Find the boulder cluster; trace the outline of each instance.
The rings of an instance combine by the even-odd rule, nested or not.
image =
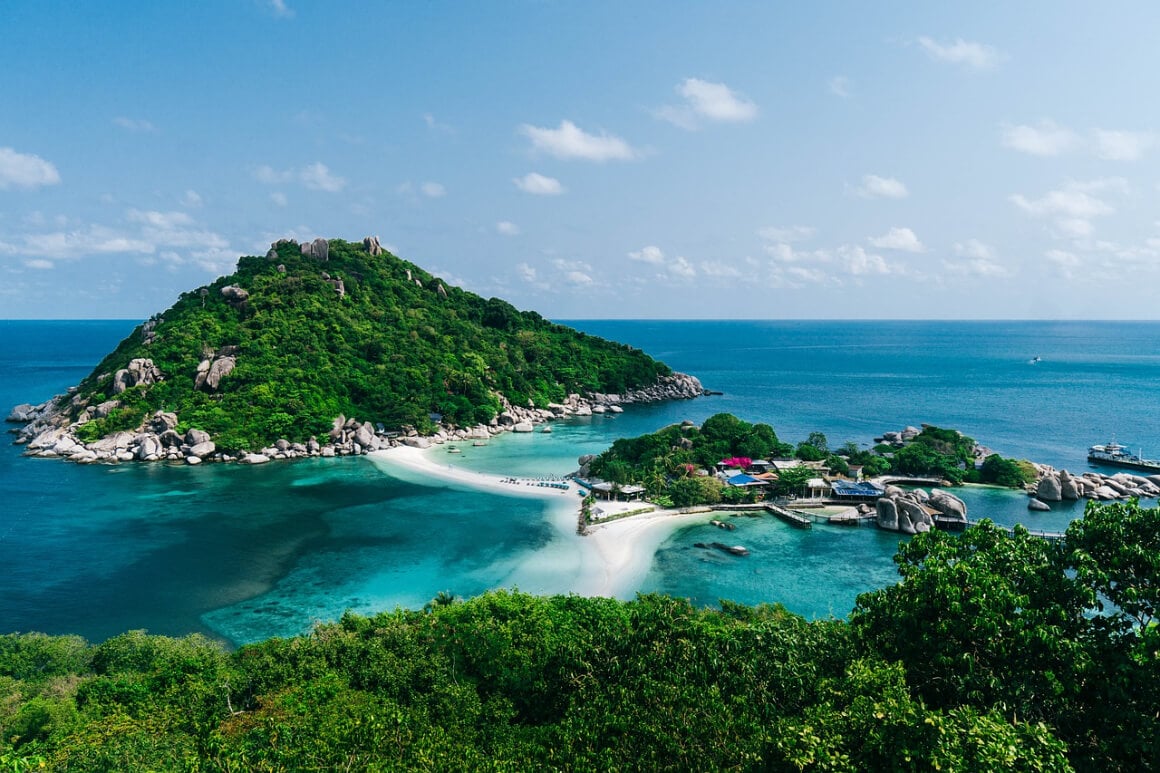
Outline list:
[[[1067,500],[1092,499],[1107,501],[1135,497],[1151,498],[1160,497],[1160,475],[1142,475],[1123,472],[1108,476],[1092,471],[1085,472],[1080,476],[1073,475],[1066,470],[1055,471],[1051,466],[1037,466],[1040,476],[1037,482],[1028,486],[1027,492],[1031,498],[1028,507],[1033,510],[1050,510],[1049,503]]]
[[[967,507],[961,499],[945,490],[934,488],[928,493],[921,489],[906,491],[896,486],[887,486],[883,497],[876,501],[876,521],[879,528],[911,534],[930,531],[936,519],[945,528],[965,527],[967,523]]]
[[[531,432],[536,424],[568,417],[621,412],[623,404],[694,398],[705,393],[699,380],[690,375],[675,373],[649,387],[622,394],[569,395],[565,402],[542,408],[514,406],[501,397],[503,410],[489,423],[466,428],[440,426],[432,436],[422,436],[412,427],[404,427],[401,432],[388,432],[385,427],[339,415],[325,439],[312,437],[303,444],[282,439],[255,452],[229,454],[218,450],[207,432],[193,428],[181,435],[174,429],[180,421],[175,413],[158,411],[134,431],[117,432],[87,444],[75,436],[75,428],[90,420],[104,417],[121,404],[115,399],[84,408],[77,422],[69,421],[69,410],[84,405],[73,387],[71,400],[55,399],[36,406],[25,404],[16,406],[6,420],[26,425],[17,432],[16,444],[27,445],[26,455],[62,458],[81,463],[143,461],[182,462],[193,465],[213,461],[259,464],[277,459],[358,455],[402,444],[421,448],[440,443],[487,439],[507,431]],[[229,346],[202,358],[197,375],[197,388],[217,389],[220,378],[229,373],[236,361],[236,352]],[[151,384],[162,379],[151,360],[132,360],[130,367],[116,374],[133,374],[124,378],[152,378]]]

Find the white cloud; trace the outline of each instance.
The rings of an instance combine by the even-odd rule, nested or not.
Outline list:
[[[269,0],[269,5],[275,16],[282,18],[292,18],[296,13],[286,5],[285,0]]]
[[[894,198],[899,199],[908,197],[909,192],[905,184],[894,178],[886,178],[871,174],[862,177],[862,185],[854,191],[862,197],[871,198]]]
[[[1070,182],[1060,189],[1048,192],[1038,199],[1029,199],[1021,194],[1015,194],[1010,197],[1011,201],[1022,210],[1034,216],[1046,216],[1064,218],[1078,218],[1087,219],[1092,217],[1110,214],[1115,211],[1113,207],[1103,200],[1091,195],[1088,191],[1099,191],[1109,187],[1109,181],[1094,181],[1087,183]]]
[[[53,268],[55,264],[51,260],[43,259],[28,259],[23,262],[26,267],[39,270],[49,270]]]
[[[570,271],[566,273],[565,278],[568,283],[577,286],[587,286],[593,284],[593,279],[588,274],[581,271]]]
[[[735,92],[726,85],[693,78],[688,78],[676,87],[677,92],[685,101],[679,105],[666,105],[654,111],[654,116],[688,130],[699,129],[699,119],[720,122],[747,122],[753,120],[758,113],[756,104]]]
[[[911,229],[904,227],[891,227],[887,233],[879,237],[869,237],[868,241],[872,246],[882,249],[888,249],[918,253],[925,251],[925,248]]]
[[[195,190],[187,190],[180,199],[180,203],[187,208],[200,208],[204,203],[202,198]]]
[[[840,264],[848,274],[859,276],[876,274],[880,275],[889,274],[898,272],[881,256],[873,253],[869,253],[859,245],[841,245],[836,251]],[[899,230],[906,231],[913,237],[908,229],[892,229],[892,232]],[[919,243],[919,249],[914,251],[922,251]],[[896,249],[908,249],[900,247]]]
[[[270,199],[277,205],[281,207],[287,206],[288,202],[287,196],[281,192],[272,192],[270,195]]]
[[[1056,219],[1055,224],[1059,232],[1064,236],[1074,238],[1085,238],[1091,236],[1094,231],[1094,227],[1090,220],[1078,217],[1074,218],[1065,218],[1061,217]]]
[[[949,44],[942,44],[929,37],[921,36],[918,41],[923,50],[934,60],[963,65],[969,68],[977,70],[991,69],[1005,59],[1004,55],[992,46],[980,43],[966,41],[960,38]]]
[[[816,233],[816,229],[812,227],[799,225],[785,227],[766,227],[759,230],[758,235],[763,239],[774,242],[791,242],[804,241],[812,238]]]
[[[630,160],[639,154],[626,142],[620,138],[602,131],[599,135],[588,134],[569,120],[563,120],[557,129],[538,127],[527,124],[522,124],[519,131],[532,141],[533,150],[540,151],[561,159],[581,159],[601,162],[611,160]]]
[[[517,273],[522,280],[526,282],[532,283],[537,280],[537,272],[535,268],[526,263],[521,263],[516,266]]]
[[[1056,249],[1051,249],[1044,253],[1047,260],[1056,265],[1063,277],[1069,279],[1073,277],[1073,269],[1078,267],[1081,261],[1075,254],[1067,251]]]
[[[964,242],[956,242],[953,246],[954,253],[958,256],[971,259],[990,260],[994,258],[994,253],[991,247],[976,239],[969,239]]]
[[[1156,141],[1156,135],[1151,132],[1141,132],[1095,129],[1094,133],[1096,141],[1096,153],[1100,159],[1111,160],[1134,161],[1139,159]]]
[[[733,279],[740,278],[743,274],[741,270],[735,265],[718,261],[704,261],[700,263],[700,269],[703,274],[709,277],[717,279]]]
[[[1045,118],[1036,126],[1026,125],[1004,126],[1002,130],[1002,142],[1003,146],[1028,154],[1040,156],[1055,156],[1077,148],[1080,143],[1079,137],[1070,129],[1060,126]]]
[[[446,191],[442,184],[428,181],[423,183],[420,188],[421,192],[426,196],[432,198],[438,198],[444,196]]]
[[[331,192],[341,191],[346,185],[346,180],[331,173],[327,166],[319,162],[303,168],[299,173],[299,178],[303,185],[310,189]]]
[[[325,164],[318,162],[298,169],[278,170],[266,165],[257,166],[253,172],[254,178],[260,182],[270,185],[284,184],[296,180],[308,189],[330,192],[339,192],[346,186],[347,182],[344,178],[334,175]]]
[[[668,271],[673,274],[683,278],[693,278],[696,274],[696,270],[688,260],[684,256],[679,256],[667,266]]]
[[[499,234],[511,236],[519,235],[521,232],[519,227],[515,224],[509,221],[501,221],[496,223],[496,230]]]
[[[0,147],[0,189],[14,187],[31,189],[60,183],[60,175],[53,164],[33,154],[22,154],[9,147]]]
[[[846,76],[839,75],[831,78],[828,82],[828,88],[831,94],[844,98],[849,97],[852,83]]]
[[[188,225],[193,222],[190,216],[182,212],[169,212],[145,211],[130,209],[127,213],[127,220],[165,229],[171,229],[179,226]]]
[[[757,106],[751,101],[735,92],[723,83],[716,83],[689,77],[676,90],[685,99],[688,105],[696,114],[713,121],[728,122],[745,122],[753,120],[757,114]]]
[[[152,132],[156,131],[155,127],[150,121],[139,119],[135,119],[121,116],[113,119],[114,124],[129,131],[136,132]]]
[[[653,245],[649,245],[638,251],[630,252],[628,254],[629,259],[640,262],[657,265],[662,264],[664,260],[663,252],[657,247]]]
[[[535,195],[558,195],[566,191],[558,180],[535,172],[531,172],[521,178],[514,178],[513,183],[522,191]]]

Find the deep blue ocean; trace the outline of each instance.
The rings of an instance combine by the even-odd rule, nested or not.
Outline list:
[[[132,628],[174,635],[199,631],[234,644],[299,633],[344,613],[421,606],[441,590],[467,597],[497,586],[546,593],[569,592],[573,569],[566,557],[579,538],[560,533],[539,503],[391,478],[365,458],[302,461],[248,468],[231,465],[79,465],[21,457],[20,447],[0,443],[0,631],[75,632],[95,641]],[[599,452],[616,438],[724,411],[772,425],[782,439],[793,443],[821,430],[835,447],[849,441],[869,446],[880,433],[925,422],[958,429],[1005,455],[1028,458],[1082,473],[1087,446],[1113,438],[1153,458],[1160,455],[1160,324],[1132,322],[941,322],[579,321],[569,325],[641,348],[725,395],[651,406],[557,424],[552,434],[509,435],[455,457],[456,464],[501,474],[544,475],[570,473],[579,454]],[[892,560],[900,536],[869,528],[825,527],[800,532],[769,518],[741,519],[735,537],[753,552],[747,560],[692,548],[714,532],[702,523],[678,531],[662,545],[640,590],[669,592],[709,606],[724,598],[747,603],[778,602],[808,617],[848,614],[858,594],[896,581]],[[45,399],[78,382],[137,324],[133,321],[0,321],[0,409]],[[1059,530],[1082,513],[1082,505],[1061,505],[1049,513],[1028,513],[1023,494],[969,487],[959,491],[973,517]]]

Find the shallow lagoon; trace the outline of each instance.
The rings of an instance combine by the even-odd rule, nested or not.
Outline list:
[[[201,631],[236,643],[300,632],[349,608],[361,612],[422,605],[441,590],[463,595],[514,585],[532,592],[566,592],[577,572],[558,518],[540,502],[478,493],[386,475],[367,459],[307,460],[261,467],[137,465],[87,467],[21,457],[19,448],[4,444],[0,457],[0,629],[79,633],[94,640],[136,627],[170,635]],[[1007,455],[1029,457],[1081,472],[1087,468],[1083,450],[1111,434],[1146,451],[1160,448],[1160,409],[1154,403],[1154,385],[1160,382],[1160,326],[1147,323],[903,323],[579,322],[590,333],[618,337],[698,376],[725,396],[631,408],[618,416],[597,416],[554,425],[552,434],[507,435],[480,449],[466,445],[447,461],[481,471],[526,476],[566,474],[581,454],[599,452],[615,438],[726,410],[752,421],[770,422],[784,440],[798,441],[817,428],[836,446],[848,440],[867,445],[883,431],[925,421],[959,428]],[[697,524],[678,530],[663,543],[640,590],[674,593],[708,605],[722,598],[751,603],[773,600],[810,617],[847,614],[857,594],[896,580],[891,557],[900,537],[870,528],[816,526],[808,531],[794,530],[774,518],[746,519],[733,535],[753,552],[743,559],[693,548],[712,528]],[[0,355],[0,405],[40,400],[76,382],[134,326],[129,322],[2,323],[7,347]],[[971,487],[960,491],[972,516],[1056,531],[1082,512],[1077,505],[1031,514],[1021,494]]]

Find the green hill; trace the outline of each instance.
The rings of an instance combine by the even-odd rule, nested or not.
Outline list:
[[[177,414],[179,432],[194,428],[210,433],[220,450],[256,448],[282,438],[297,442],[329,431],[336,416],[346,415],[394,428],[407,425],[430,431],[433,412],[447,424],[469,426],[495,418],[505,398],[514,405],[544,407],[573,393],[620,393],[653,385],[671,370],[642,352],[561,326],[497,298],[487,299],[447,284],[419,267],[378,248],[377,238],[361,244],[319,240],[301,247],[291,240],[277,242],[266,256],[240,257],[235,273],[182,295],[173,306],[136,329],[86,377],[66,408],[78,439],[89,442],[118,431],[133,431],[159,409]]]

